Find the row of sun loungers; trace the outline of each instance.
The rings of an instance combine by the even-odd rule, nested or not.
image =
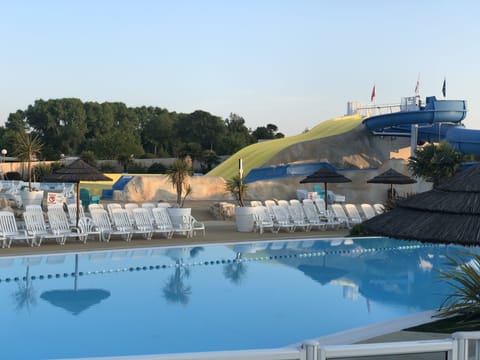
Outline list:
[[[254,230],[262,233],[266,229],[276,232],[283,230],[292,232],[298,229],[305,231],[309,231],[313,229],[323,230],[343,227],[350,228],[353,224],[358,224],[384,211],[383,205],[379,204],[360,204],[361,213],[355,204],[330,204],[327,209],[323,199],[305,199],[301,202],[295,199],[289,201],[285,200],[266,200],[262,203],[261,201],[251,201],[251,206],[254,206],[257,210],[254,215]]]
[[[108,242],[112,236],[117,236],[129,242],[135,237],[139,237],[150,240],[157,235],[162,237],[171,238],[175,233],[188,237],[194,236],[198,230],[205,235],[205,227],[204,223],[197,221],[192,215],[182,217],[173,222],[165,205],[159,207],[154,204],[143,206],[135,204],[125,204],[123,207],[119,204],[110,203],[105,209],[102,205],[92,203],[89,207],[89,213],[86,214],[81,206],[78,210],[78,222],[76,204],[69,204],[67,213],[61,205],[49,205],[45,215],[40,206],[31,205],[27,206],[23,214],[23,222],[20,227],[12,211],[0,211],[0,243],[3,248],[11,246],[12,242],[24,242],[31,246],[40,246],[43,241],[52,240],[63,246],[68,240],[75,240],[85,243],[90,238],[96,238],[100,241]]]

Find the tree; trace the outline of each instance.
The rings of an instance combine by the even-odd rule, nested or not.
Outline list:
[[[177,135],[183,143],[199,143],[201,146],[201,150],[211,149],[215,150],[220,140],[225,135],[226,131],[224,122],[218,117],[204,111],[198,110],[190,114],[179,116],[177,121],[174,127]]]
[[[249,129],[245,125],[245,120],[241,117],[235,114],[231,113],[229,117],[225,120],[226,132],[224,136],[220,138],[218,146],[215,150],[217,154],[232,154],[241,149],[255,142],[255,140],[250,133]]]
[[[241,207],[245,206],[244,200],[245,198],[245,194],[248,187],[248,185],[244,183],[243,179],[238,173],[237,175],[226,181],[226,188],[236,199]]]
[[[437,316],[445,318],[451,318],[457,316],[461,317],[464,322],[478,319],[480,312],[480,299],[478,295],[480,287],[480,278],[479,273],[480,259],[480,255],[470,252],[459,253],[457,256],[447,256],[449,269],[444,271],[440,271],[441,278],[453,289],[453,293],[448,295],[442,303]],[[472,258],[467,262],[468,257]]]
[[[44,144],[43,154],[48,158],[58,158],[60,153],[69,154],[79,154],[80,146],[84,142],[87,129],[85,109],[81,100],[73,98],[65,98],[45,101],[41,100],[36,100],[33,106],[29,106],[26,112],[27,123],[38,135]]]
[[[143,107],[139,108],[135,108],[134,111],[142,127],[142,143],[145,149],[154,154],[168,155],[172,153],[173,127],[173,125],[176,119],[176,114],[171,114],[165,109],[149,107]]]
[[[252,132],[252,136],[258,141],[259,140],[268,140],[280,138],[284,138],[286,136],[282,133],[278,132],[278,127],[274,124],[267,124],[267,126],[265,127],[258,127]]]
[[[202,154],[200,159],[202,163],[201,165],[201,169],[203,173],[205,173],[209,171],[218,164],[220,163],[220,159],[217,155],[215,151],[211,150],[204,150]]]
[[[83,151],[80,155],[80,159],[93,167],[96,167],[97,165],[97,160],[95,155],[94,152],[90,151],[86,150],[88,151]]]
[[[191,193],[192,189],[187,183],[187,179],[192,173],[191,167],[185,159],[176,159],[172,164],[167,173],[169,179],[175,189],[176,189],[177,197],[176,203],[177,201],[178,206],[183,207],[183,204],[187,196]],[[182,200],[182,196],[185,192],[185,194]]]
[[[442,142],[437,145],[430,144],[416,150],[414,158],[410,156],[408,166],[414,176],[423,177],[425,180],[433,182],[433,186],[436,187],[449,178],[456,174],[460,168],[462,160],[462,154],[456,151],[447,142]]]
[[[123,172],[125,172],[125,174],[128,170],[128,165],[132,163],[134,158],[134,156],[133,154],[127,155],[129,154],[119,154],[117,160],[123,168]]]
[[[29,190],[32,191],[32,186],[31,182],[32,174],[31,162],[39,155],[43,147],[43,145],[40,140],[36,135],[32,135],[31,133],[19,132],[16,137],[16,141],[15,154],[22,162],[27,162],[27,167],[29,186]]]

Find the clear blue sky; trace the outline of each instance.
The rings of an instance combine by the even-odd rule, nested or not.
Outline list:
[[[140,0],[28,0],[0,0],[1,17],[0,26],[0,123],[5,122],[9,113],[25,109],[37,99],[75,97],[85,101],[119,101],[131,106],[156,106],[178,112],[189,113],[200,109],[225,118],[232,112],[242,116],[250,129],[272,123],[287,135],[294,135],[325,120],[345,114],[347,101],[369,102],[373,84],[376,83],[376,100],[377,104],[399,102],[401,97],[414,95],[415,84],[420,74],[420,93],[423,97],[433,95],[440,97],[443,80],[447,79],[447,98],[468,100],[469,112],[465,125],[480,130],[480,1],[432,1],[345,0],[326,1],[316,0],[188,0],[184,1]]]

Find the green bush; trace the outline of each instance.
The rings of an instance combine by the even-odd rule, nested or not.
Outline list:
[[[52,172],[52,168],[50,165],[44,164],[38,164],[32,168],[33,178],[34,180],[38,182],[42,182],[45,176],[51,174]]]
[[[350,230],[349,235],[350,236],[354,237],[365,236],[369,235],[365,228],[364,228],[363,224],[354,224]]]
[[[148,168],[147,172],[153,174],[157,173],[158,174],[165,174],[167,171],[167,167],[160,163],[154,163]]]
[[[20,173],[19,172],[15,172],[11,171],[13,172],[6,172],[4,175],[4,179],[7,180],[22,180],[22,177]]]
[[[127,165],[127,169],[128,173],[132,173],[137,174],[147,173],[147,167],[146,167],[139,163],[135,162],[131,162],[131,163]]]
[[[116,166],[110,163],[104,163],[99,166],[99,170],[104,173],[114,173],[118,172]]]

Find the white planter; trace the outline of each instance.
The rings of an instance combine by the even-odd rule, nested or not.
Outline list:
[[[167,211],[173,224],[173,225],[177,225],[183,223],[182,218],[183,220],[183,216],[188,216],[188,218],[191,214],[191,208],[169,207],[171,208],[167,208]]]
[[[34,191],[22,190],[21,192],[20,190],[20,195],[22,203],[22,207],[24,208],[28,205],[41,205],[42,204],[44,191]]]
[[[254,230],[254,218],[253,214],[256,212],[255,207],[236,207],[235,210],[235,218],[237,227],[237,231],[242,232],[253,232]]]

